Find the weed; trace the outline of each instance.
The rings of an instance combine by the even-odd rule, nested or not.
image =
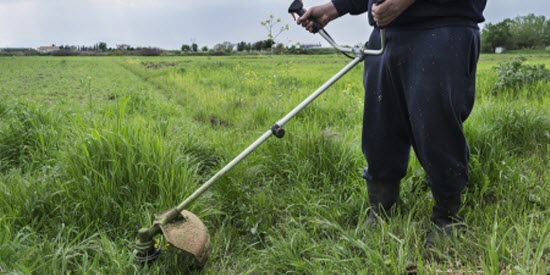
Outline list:
[[[493,87],[494,93],[501,92],[507,89],[516,90],[524,86],[534,84],[538,82],[546,82],[550,81],[550,71],[546,69],[544,64],[528,65],[522,63],[528,59],[524,57],[520,57],[500,64],[494,68],[497,73],[497,80]]]

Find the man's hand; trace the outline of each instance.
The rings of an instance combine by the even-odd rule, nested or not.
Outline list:
[[[312,7],[308,9],[304,15],[297,19],[297,24],[301,24],[307,30],[312,33],[314,32],[314,20],[322,27],[324,27],[331,21],[338,17],[338,13],[331,1],[327,3],[322,5]]]
[[[411,5],[416,1],[414,0],[387,0],[380,4],[374,4],[371,11],[375,22],[376,22],[379,27],[384,27],[388,25],[404,11]]]

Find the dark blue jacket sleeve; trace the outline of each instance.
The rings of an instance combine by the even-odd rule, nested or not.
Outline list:
[[[339,16],[342,16],[348,13],[355,15],[363,13],[367,11],[368,9],[368,0],[332,0],[332,2],[337,10]]]

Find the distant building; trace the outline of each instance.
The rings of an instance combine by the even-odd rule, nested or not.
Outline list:
[[[117,49],[122,50],[127,50],[131,48],[131,46],[127,44],[118,44],[116,45]]]
[[[52,45],[53,46],[42,46],[38,48],[38,51],[42,53],[49,53],[60,50],[60,48],[56,46]]]
[[[308,49],[321,48],[321,46],[322,46],[320,42],[316,44],[300,44],[300,48],[304,49]]]

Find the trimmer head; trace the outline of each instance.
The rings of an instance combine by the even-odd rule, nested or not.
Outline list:
[[[152,249],[150,249],[145,252],[141,252],[141,253],[136,249],[134,252],[136,260],[137,261],[143,264],[149,263],[154,261],[159,257],[161,253],[161,249],[159,248],[155,248],[153,245]]]
[[[191,255],[196,259],[194,264],[196,268],[202,268],[207,262],[211,251],[210,238],[206,227],[200,219],[192,213],[186,210],[180,211],[176,209],[172,209],[163,213],[156,218],[157,222],[150,228],[143,228],[139,230],[136,242],[136,248],[134,252],[136,260],[142,263],[148,263],[153,261],[159,257],[161,252],[160,248],[155,247],[155,241],[154,237],[159,234],[163,233],[167,241],[176,248],[182,250]],[[167,222],[163,222],[167,219],[172,221]]]
[[[136,261],[140,263],[145,264],[152,262],[157,259],[161,255],[161,251],[160,247],[155,247],[155,241],[154,237],[156,233],[147,228],[141,228],[138,233],[138,237],[136,241],[134,253]]]
[[[189,211],[184,210],[180,212],[182,217],[182,218],[164,225],[160,225],[162,231],[166,239],[171,245],[188,253],[195,257],[195,264],[199,267],[203,267],[207,262],[211,251],[210,238],[206,227],[198,217]]]

